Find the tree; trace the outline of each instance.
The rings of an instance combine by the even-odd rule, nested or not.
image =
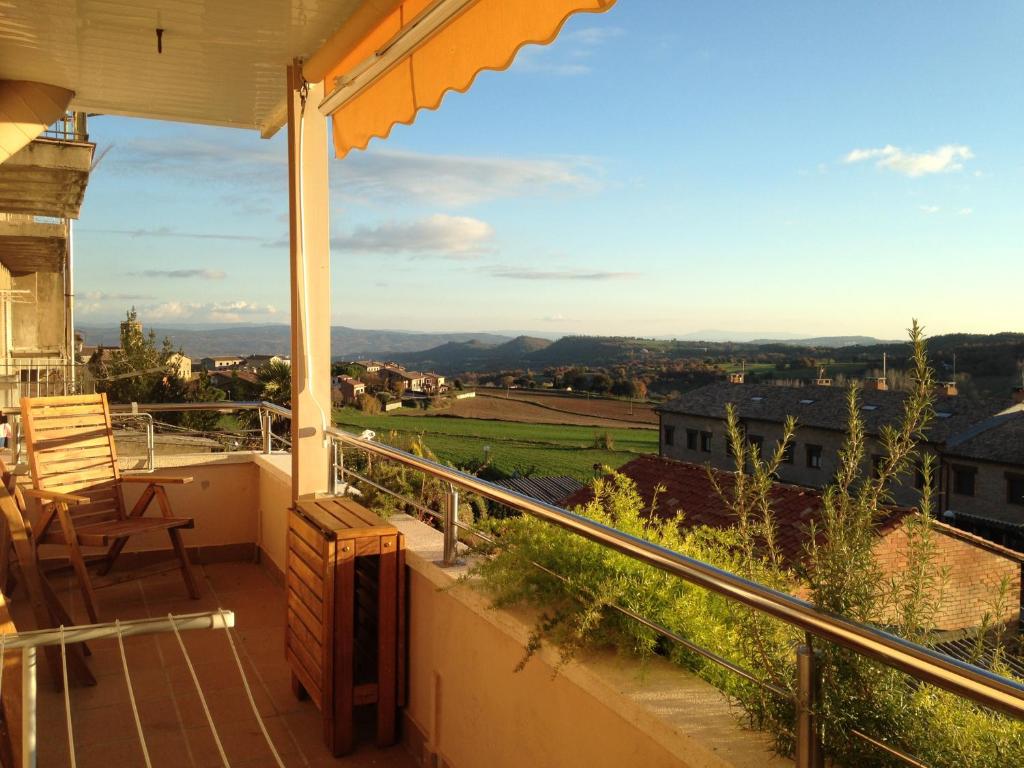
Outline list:
[[[358,396],[356,401],[358,409],[369,415],[379,414],[382,408],[380,400],[371,394],[363,393]]]
[[[184,382],[177,378],[175,366],[171,362],[172,357],[181,351],[175,349],[169,338],[165,338],[159,348],[154,331],[144,334],[134,306],[126,315],[126,322],[121,324],[120,349],[113,351],[108,361],[97,359],[90,364],[97,379],[97,391],[106,392],[111,402],[180,402],[186,399]]]
[[[291,407],[291,368],[289,364],[279,360],[272,360],[261,366],[257,372],[257,376],[261,386],[261,399],[286,407]]]

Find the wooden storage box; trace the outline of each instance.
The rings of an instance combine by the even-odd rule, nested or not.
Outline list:
[[[333,497],[299,501],[290,511],[288,533],[286,655],[292,671],[293,688],[300,698],[308,694],[323,714],[325,741],[335,756],[345,754],[353,748],[353,707],[365,704],[377,704],[377,745],[384,746],[397,741],[397,708],[405,704],[405,590],[404,541],[401,532],[350,498]]]

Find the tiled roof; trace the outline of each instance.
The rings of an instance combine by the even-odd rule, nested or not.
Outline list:
[[[706,466],[672,460],[653,455],[643,455],[620,467],[617,472],[633,479],[646,505],[651,505],[657,488],[656,513],[663,518],[683,512],[683,526],[705,525],[716,528],[725,528],[736,524],[735,516],[714,490]],[[770,496],[777,527],[777,544],[784,560],[792,566],[804,558],[811,522],[819,523],[822,510],[822,494],[817,490],[776,482]],[[1017,562],[1024,560],[1023,554],[934,519],[934,530]],[[916,514],[915,510],[894,507],[878,525],[877,532],[883,535],[898,528],[908,514]],[[585,487],[558,502],[562,506],[571,508],[589,502],[593,497],[592,487]],[[735,478],[734,473],[711,469],[720,487],[728,496],[732,491]]]
[[[660,516],[669,517],[683,512],[683,526],[704,525],[715,528],[726,528],[735,524],[736,517],[715,491],[705,466],[667,459],[654,455],[644,455],[633,460],[616,470],[634,480],[645,504],[650,505],[659,485],[664,489],[657,493],[655,512]],[[777,544],[784,559],[791,565],[802,560],[808,540],[810,523],[821,519],[822,495],[816,490],[777,482],[770,493],[777,526]],[[562,506],[571,507],[589,502],[593,497],[592,489],[587,487],[562,500]],[[897,527],[910,509],[894,509],[892,513],[880,526],[880,534]],[[731,493],[735,477],[733,473],[711,469],[717,481],[727,495]]]
[[[949,441],[945,452],[947,456],[994,462],[1009,465],[1024,465],[1024,410],[1018,407],[995,416],[979,424],[975,428],[955,437]]]
[[[792,387],[767,384],[735,384],[719,382],[701,387],[659,407],[658,411],[724,419],[726,403],[734,403],[741,419],[759,420],[780,423],[790,416],[797,418],[798,425],[845,432],[848,424],[847,388],[839,386]],[[934,408],[936,413],[928,432],[929,441],[938,443],[1001,410],[1006,405],[959,396],[938,396]],[[902,417],[906,392],[862,390],[859,397],[861,408],[860,413],[868,434],[877,435],[883,425],[898,423]]]
[[[259,383],[259,377],[254,373],[246,370],[232,369],[230,371],[218,370],[208,372],[211,380],[220,381],[225,383],[229,383],[233,381],[244,381],[253,384]]]
[[[496,484],[551,504],[557,504],[560,500],[585,488],[583,484],[571,476],[535,476],[531,477],[513,478],[496,481]]]

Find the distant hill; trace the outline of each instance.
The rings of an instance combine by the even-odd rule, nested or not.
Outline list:
[[[754,339],[746,343],[753,345],[776,345],[789,346],[839,348],[855,346],[867,347],[881,345],[901,344],[906,342],[890,340],[881,340],[874,337],[864,336],[832,336],[828,337],[817,337],[797,339],[776,339],[768,338]]]
[[[189,356],[195,359],[212,355],[288,354],[291,342],[289,326],[282,325],[199,327],[158,326],[151,326],[158,338],[168,337]],[[509,337],[488,333],[420,333],[408,331],[374,330],[335,326],[331,330],[331,358],[348,359],[366,357],[395,357],[400,354],[429,349],[447,343],[477,342],[487,346],[495,346],[511,341]],[[99,327],[84,326],[77,329],[85,334],[86,345],[116,345],[120,342],[118,326]]]
[[[524,336],[519,336],[502,344],[488,345],[477,339],[466,342],[450,342],[419,352],[393,355],[396,360],[408,366],[431,369],[447,372],[521,367],[529,364],[532,355],[551,346],[552,342],[546,339]]]

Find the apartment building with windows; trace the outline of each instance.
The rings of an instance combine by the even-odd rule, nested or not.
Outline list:
[[[729,380],[704,386],[660,407],[660,455],[671,459],[708,464],[722,470],[734,469],[735,462],[726,432],[726,404],[733,403],[747,442],[757,447],[762,455],[770,454],[782,438],[785,421],[790,415],[797,420],[796,433],[778,472],[780,481],[815,488],[828,486],[839,467],[839,450],[846,439],[848,420],[848,390],[821,379],[810,387],[793,387],[745,383],[743,374],[733,374]],[[1018,392],[1003,402],[961,398],[954,385],[942,384],[935,396],[935,416],[919,451],[934,456],[937,503],[946,520],[998,542],[1024,551],[1024,397]],[[859,413],[865,425],[868,471],[885,457],[880,437],[883,426],[900,422],[906,394],[887,389],[882,381],[868,381],[860,394]],[[916,470],[893,490],[894,501],[902,506],[918,505],[924,477]]]

